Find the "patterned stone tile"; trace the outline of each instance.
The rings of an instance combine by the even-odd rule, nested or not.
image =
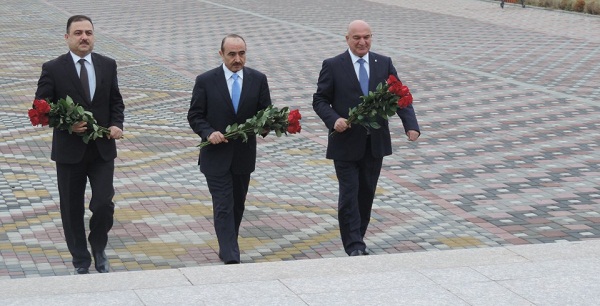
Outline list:
[[[221,264],[217,256],[210,195],[197,165],[198,140],[185,121],[195,75],[219,65],[218,48],[223,35],[234,32],[244,36],[248,44],[248,65],[267,73],[274,105],[298,108],[303,116],[301,134],[260,139],[256,171],[253,175],[240,236],[243,263],[346,256],[341,245],[337,223],[337,182],[332,162],[325,159],[326,130],[310,106],[322,60],[345,50],[344,31],[349,20],[360,18],[369,21],[374,31],[373,49],[392,57],[402,80],[412,88],[423,134],[417,143],[406,142],[400,119],[391,119],[394,154],[385,159],[366,241],[371,253],[379,254],[600,239],[600,122],[598,118],[600,91],[600,18],[510,5],[501,11],[495,1],[456,0],[449,3],[432,0],[408,1],[246,1],[113,1],[83,4],[64,0],[32,1],[6,0],[0,8],[0,244],[0,279],[70,274],[72,269],[61,226],[54,163],[49,159],[51,130],[30,125],[25,111],[30,107],[42,63],[68,51],[62,38],[67,17],[83,11],[94,19],[97,39],[96,51],[117,59],[120,85],[126,104],[125,140],[120,141],[115,178],[117,210],[107,252],[114,272]],[[356,8],[346,14],[338,14],[341,5]]]

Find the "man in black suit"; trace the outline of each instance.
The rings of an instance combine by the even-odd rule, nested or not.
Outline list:
[[[118,87],[116,62],[112,59],[92,52],[95,40],[93,24],[88,16],[76,15],[68,18],[65,39],[70,52],[55,59],[44,63],[36,92],[36,99],[47,99],[54,102],[69,95],[77,103],[83,106],[86,111],[90,111],[100,126],[108,127],[111,133],[108,137],[91,140],[86,145],[77,133],[83,133],[87,129],[85,121],[72,125],[73,134],[63,130],[54,129],[53,134],[51,157],[56,163],[61,215],[66,242],[73,259],[76,274],[88,274],[91,263],[91,256],[87,246],[84,219],[85,208],[84,201],[86,185],[89,178],[92,194],[89,207],[92,213],[88,240],[90,244],[96,270],[101,273],[107,273],[109,269],[109,262],[104,251],[108,241],[108,233],[113,224],[114,204],[112,200],[115,192],[113,187],[114,161],[117,155],[115,139],[121,139],[124,119],[124,103]]]
[[[398,76],[390,58],[370,51],[372,36],[370,25],[361,20],[355,20],[349,24],[346,39],[349,49],[344,53],[323,61],[316,92],[313,96],[313,108],[331,132],[335,130],[337,134],[329,136],[326,157],[333,160],[339,184],[338,215],[341,237],[345,251],[349,256],[367,255],[366,245],[363,241],[370,219],[372,205],[381,168],[383,157],[392,154],[391,140],[388,121],[379,117],[380,129],[368,129],[360,125],[350,126],[346,120],[350,108],[355,107],[362,101],[360,97],[375,89],[378,84],[387,80],[390,75]],[[420,133],[413,106],[397,110],[409,141],[416,141]],[[364,73],[364,88],[361,88],[360,75]],[[365,69],[361,74],[362,65]]]
[[[240,253],[237,239],[242,218],[251,174],[255,170],[256,154],[256,137],[252,134],[245,143],[241,139],[229,140],[224,137],[226,126],[236,123],[242,123],[270,105],[271,101],[267,78],[263,73],[245,66],[246,58],[246,43],[240,35],[231,34],[222,39],[220,53],[223,64],[198,76],[193,90],[190,108],[187,116],[190,126],[204,141],[208,140],[211,144],[201,149],[199,159],[200,171],[205,175],[208,187],[212,197],[215,230],[219,244],[219,258],[226,264],[240,263]]]

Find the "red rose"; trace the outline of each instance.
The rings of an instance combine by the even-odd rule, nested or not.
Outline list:
[[[407,107],[412,104],[413,100],[412,94],[410,93],[408,93],[408,94],[398,100],[398,106],[399,108],[403,108]]]
[[[387,80],[388,87],[388,91],[396,95],[401,97],[405,95],[405,91],[409,90],[408,89],[407,87],[403,85],[401,81],[397,79],[394,75],[390,75]]]
[[[389,87],[388,91],[395,95],[400,96],[402,96],[401,91],[402,87],[401,83],[397,83]]]
[[[43,126],[47,126],[49,123],[49,116],[46,114],[39,114],[39,123]]]
[[[387,80],[387,84],[391,87],[398,86],[402,86],[402,82],[393,75],[389,75],[388,79]],[[399,85],[396,84],[400,83],[399,84]]]
[[[290,111],[288,118],[288,121],[292,122],[299,121],[302,117],[298,109]]]
[[[299,121],[302,117],[298,109],[290,111],[290,112],[288,116],[288,127],[287,131],[292,134],[299,133],[301,130],[301,126]]]
[[[299,122],[296,122],[298,123],[288,125],[288,129],[287,130],[290,134],[294,134],[302,132],[301,131],[301,126]]]
[[[33,108],[28,111],[28,113],[30,120],[34,126],[40,125],[45,126],[49,124],[49,117],[48,115],[51,110],[51,107],[47,101],[42,99],[35,99],[33,102]]]
[[[31,122],[33,126],[36,126],[40,124],[39,116],[37,111],[34,109],[30,109],[28,112],[29,117]]]
[[[409,94],[410,94],[409,88],[406,86],[402,86],[400,89],[400,96],[403,97]]]
[[[38,113],[42,114],[46,114],[50,112],[51,108],[47,101],[45,100],[39,99],[37,99],[33,101],[34,108]]]

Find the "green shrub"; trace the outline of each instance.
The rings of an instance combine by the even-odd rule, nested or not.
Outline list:
[[[561,0],[560,5],[559,3],[559,8],[563,10],[571,10],[572,8],[572,0]]]
[[[527,5],[558,9],[570,11],[583,12],[596,15],[600,14],[600,0],[526,0],[525,2]]]
[[[600,14],[600,0],[588,0],[586,3],[584,11],[586,13],[593,14],[597,15]]]
[[[585,7],[585,0],[575,0],[572,7],[572,10],[578,12],[583,12],[583,11]]]
[[[542,7],[553,7],[553,0],[537,0],[537,5],[541,6]]]

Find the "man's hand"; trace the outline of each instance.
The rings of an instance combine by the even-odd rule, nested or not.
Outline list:
[[[72,128],[72,132],[77,133],[84,133],[87,129],[87,122],[83,121],[79,122],[78,122],[74,124],[73,124]]]
[[[345,131],[350,128],[350,126],[345,118],[338,118],[335,123],[334,126],[334,130],[339,133],[341,133]]]
[[[208,139],[208,141],[212,144],[227,143],[228,141],[222,133],[218,131],[214,131],[216,132],[211,133]]]
[[[123,133],[121,129],[119,127],[115,126],[111,126],[109,127],[110,133],[108,137],[110,139],[121,139],[123,135]]]
[[[408,140],[411,141],[415,141],[419,138],[420,134],[420,133],[414,130],[410,130],[406,132],[407,137],[408,135]]]

